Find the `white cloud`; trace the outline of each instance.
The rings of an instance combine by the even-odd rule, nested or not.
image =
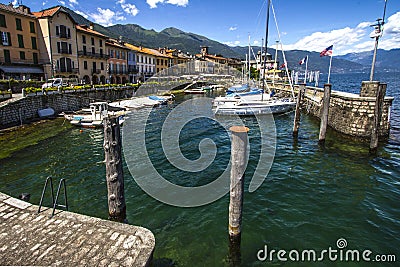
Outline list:
[[[76,0],[69,0],[70,7],[71,6],[78,5],[78,1]]]
[[[253,45],[257,46],[258,45],[261,43],[257,40],[254,40]]]
[[[230,41],[229,42],[225,42],[223,43],[229,46],[239,46],[241,42],[239,41],[232,41],[234,42]]]
[[[229,28],[229,31],[236,31],[237,29],[237,27],[233,26]]]
[[[96,8],[98,13],[93,13],[88,15],[95,21],[93,22],[100,24],[104,26],[110,26],[115,24],[114,21],[122,21],[126,19],[126,18],[119,13],[118,12],[116,13],[113,11],[109,9]]]
[[[82,16],[87,19],[90,17],[85,13],[77,10],[74,10],[74,12]]]
[[[126,0],[118,0],[116,3],[121,5],[121,7],[124,11],[126,13],[130,15],[135,16],[140,12],[134,4],[126,3]]]
[[[333,44],[334,55],[340,55],[354,52],[371,51],[374,47],[374,40],[369,37],[371,32],[374,30],[371,26],[374,22],[362,22],[353,28],[348,27],[340,29],[336,29],[328,32],[316,32],[299,40],[295,44],[284,45],[284,50],[294,50],[294,49],[320,52],[321,51],[328,46]],[[396,48],[400,48],[400,12],[397,12],[388,18],[384,26],[384,30],[382,38],[380,39],[378,48],[386,50]]]
[[[14,7],[17,6],[18,2],[18,0],[14,0],[13,2],[12,0],[12,4]]]
[[[166,0],[168,1],[162,0],[146,0],[147,4],[151,7],[149,8],[157,8],[157,4],[160,3],[166,3],[174,5],[186,7],[188,4],[189,0]],[[122,1],[124,0],[120,0]]]
[[[67,4],[63,1],[58,1],[64,6]]]
[[[47,3],[47,1],[43,1],[42,4],[42,6],[45,6]]]

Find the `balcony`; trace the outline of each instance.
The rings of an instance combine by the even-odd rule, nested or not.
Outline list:
[[[55,71],[53,72],[58,73],[69,73],[76,74],[80,71],[79,70],[78,68],[57,68],[53,70]]]
[[[78,56],[81,57],[95,58],[100,59],[109,59],[109,56],[105,54],[95,53],[90,52],[86,51],[78,51]]]
[[[61,38],[67,39],[71,39],[71,36],[66,33],[60,33],[59,36]]]
[[[67,49],[60,49],[58,52],[61,54],[72,54],[72,51],[70,51]]]
[[[124,75],[125,75],[129,73],[125,70],[109,70],[109,74]]]
[[[137,74],[139,71],[140,70],[136,67],[128,67],[128,74]]]
[[[99,74],[103,71],[100,69],[92,69],[92,75],[97,74]]]

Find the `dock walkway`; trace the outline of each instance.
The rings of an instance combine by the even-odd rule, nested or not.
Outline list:
[[[52,210],[44,208],[43,212],[37,214],[38,206],[11,197],[0,192],[0,265],[25,265],[98,266],[146,266],[150,264],[155,244],[155,239],[151,231],[141,227],[118,223],[73,213],[64,211],[57,211],[53,218],[48,218]]]

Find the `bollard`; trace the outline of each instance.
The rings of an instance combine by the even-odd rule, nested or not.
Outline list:
[[[373,127],[371,132],[370,149],[371,150],[369,150],[371,154],[376,154],[377,152],[379,137],[379,128],[381,120],[384,101],[385,93],[386,95],[387,84],[381,83],[380,82],[376,95],[376,100],[375,105],[374,116]]]
[[[324,87],[323,107],[322,111],[320,127],[319,139],[319,143],[322,144],[324,144],[326,136],[326,132],[328,123],[329,107],[330,103],[331,87],[331,84],[325,84]]]
[[[304,95],[305,89],[305,84],[301,84],[299,88],[296,105],[295,115],[294,122],[293,131],[293,135],[294,137],[298,137],[298,133],[300,124],[300,107],[303,95]]]
[[[248,134],[249,128],[242,126],[234,126],[229,129],[232,133],[231,158],[232,167],[231,167],[230,190],[229,218],[229,235],[232,237],[240,235],[241,231],[242,213],[243,202],[244,180],[244,173],[246,168],[247,162],[247,156]]]
[[[125,222],[126,218],[126,207],[124,193],[124,182],[121,149],[121,140],[120,127],[117,117],[105,117],[103,121],[104,127],[104,144],[106,171],[106,175],[108,194],[109,219],[121,222]]]

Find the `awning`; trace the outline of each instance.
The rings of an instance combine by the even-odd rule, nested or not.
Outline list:
[[[45,73],[42,71],[44,70],[39,67],[35,67],[13,66],[0,66],[0,70],[4,72],[5,73],[28,73],[41,74]]]

